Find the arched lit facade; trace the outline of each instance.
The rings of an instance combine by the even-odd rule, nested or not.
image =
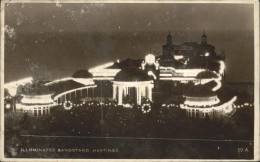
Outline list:
[[[140,69],[134,68],[129,68],[127,69],[123,69],[116,75],[114,80],[113,83],[113,99],[117,100],[118,104],[118,105],[122,105],[125,102],[123,101],[126,96],[133,97],[135,98],[136,102],[134,102],[138,105],[141,105],[142,97],[144,97],[149,100],[152,101],[152,96],[153,80],[148,76],[146,72]],[[135,94],[131,93],[134,92]]]

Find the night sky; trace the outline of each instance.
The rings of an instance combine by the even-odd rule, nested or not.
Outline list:
[[[156,55],[162,55],[162,50],[161,46],[166,43],[166,37],[170,29],[174,44],[179,44],[188,41],[195,41],[199,43],[204,29],[208,38],[208,43],[214,45],[218,54],[224,48],[226,56],[227,76],[227,81],[244,82],[252,82],[254,75],[254,32],[253,5],[245,4],[58,4],[54,3],[50,4],[40,4],[12,3],[6,5],[5,12],[5,82],[7,82],[33,75],[43,75],[44,79],[51,80],[72,75],[76,70],[83,69],[88,69],[100,64],[119,59],[132,58],[132,59],[143,58],[152,48],[152,52]]]

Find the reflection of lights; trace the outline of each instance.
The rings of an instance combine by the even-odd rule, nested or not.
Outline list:
[[[209,56],[209,52],[206,52],[205,55],[206,57]]]
[[[8,109],[12,106],[10,104],[6,104],[6,108]]]

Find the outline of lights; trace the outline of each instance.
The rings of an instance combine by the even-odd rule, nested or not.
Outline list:
[[[151,110],[151,104],[144,104],[140,107],[142,108],[142,112],[145,114],[149,113]],[[146,111],[145,107],[148,106],[148,109]]]
[[[220,64],[219,70],[219,74],[223,75],[226,67],[225,66],[224,60],[223,62],[222,60],[217,62]]]
[[[73,104],[72,105],[71,101],[66,101],[63,103],[63,107],[67,110],[70,110],[71,109]],[[68,105],[70,106],[67,106]]]

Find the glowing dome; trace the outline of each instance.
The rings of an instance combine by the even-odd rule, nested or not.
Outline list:
[[[145,60],[145,62],[149,65],[151,65],[155,63],[155,56],[151,54],[147,54],[149,55],[146,55]]]
[[[195,86],[194,86],[189,89],[184,95],[184,96],[186,99],[187,100],[183,103],[191,106],[211,106],[216,104],[219,103],[219,100],[217,96],[213,90],[208,86],[204,84],[205,85],[200,84]]]
[[[193,97],[207,97],[216,96],[216,94],[212,91],[210,87],[206,85],[199,84],[199,85],[194,86],[189,89],[188,90],[185,94],[184,92],[184,96]]]
[[[75,72],[72,76],[74,78],[93,78],[93,75],[89,72],[86,70],[79,70]]]
[[[118,72],[114,79],[116,81],[132,82],[143,81],[149,81],[153,79],[144,71],[140,69],[134,67],[130,67],[128,68],[123,69],[119,72]]]

